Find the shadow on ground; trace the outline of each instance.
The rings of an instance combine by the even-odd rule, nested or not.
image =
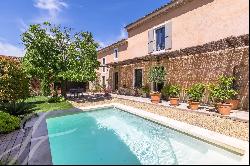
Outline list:
[[[67,97],[68,100],[73,101],[79,103],[93,102],[97,102],[101,101],[110,100],[112,99],[111,95],[99,94],[84,94],[82,95],[77,97],[73,97],[71,96]]]

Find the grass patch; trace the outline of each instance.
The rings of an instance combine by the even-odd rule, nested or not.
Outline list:
[[[73,108],[72,104],[67,101],[67,100],[60,102],[53,103],[49,103],[48,100],[50,98],[43,96],[34,96],[36,97],[31,97],[26,100],[25,102],[32,104],[34,104],[35,108],[36,111],[34,112],[45,112],[57,110],[65,110]]]

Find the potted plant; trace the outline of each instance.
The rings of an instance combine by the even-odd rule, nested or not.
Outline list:
[[[144,86],[140,88],[140,92],[142,96],[142,97],[147,98],[148,97],[150,93],[150,89],[149,86]]]
[[[165,85],[161,90],[162,98],[166,100],[169,98],[168,94],[169,90],[169,86]]]
[[[205,85],[201,84],[202,83],[198,83],[196,84],[195,84],[189,88],[187,92],[189,99],[189,106],[191,110],[197,110],[199,107],[200,102],[203,96],[205,89]]]
[[[230,98],[226,100],[227,103],[231,103],[232,105],[232,110],[237,110],[239,106],[240,102],[239,98],[238,97],[238,93],[236,89],[237,89],[235,83],[235,78],[233,77],[224,77],[222,81],[223,81],[223,84],[227,84],[228,87],[231,87],[231,91],[229,91],[229,94]]]
[[[160,94],[158,85],[159,83],[163,83],[165,79],[165,73],[164,68],[160,67],[154,67],[150,69],[149,76],[149,81],[156,84],[156,91],[153,91],[151,94],[150,92],[151,100],[153,103],[158,103],[160,102],[161,92]]]
[[[237,94],[237,93],[233,88],[232,90],[231,80],[224,76],[222,76],[219,78],[219,82],[218,85],[213,85],[209,87],[210,94],[210,98],[216,103],[216,107],[219,113],[223,115],[229,115],[232,108],[232,104],[227,102],[227,100],[232,98],[232,96]]]
[[[170,99],[170,105],[175,106],[179,105],[179,97],[181,89],[181,87],[177,85],[170,85],[168,89],[168,95]]]

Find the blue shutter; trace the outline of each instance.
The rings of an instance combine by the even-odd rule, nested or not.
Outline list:
[[[171,49],[172,47],[172,22],[168,22],[165,26],[165,49]]]

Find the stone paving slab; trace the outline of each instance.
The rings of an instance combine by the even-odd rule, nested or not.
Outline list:
[[[21,156],[27,156],[27,155],[29,151],[29,147],[23,144],[25,139],[28,143],[30,143],[31,137],[28,136],[29,134],[32,130],[31,128],[25,128],[27,129],[22,130],[24,129],[17,130],[11,133],[5,135],[1,135],[0,138],[1,142],[0,149],[0,160],[2,163],[3,164],[19,164],[24,163],[22,164],[27,164]],[[25,150],[27,151],[21,151],[22,147],[27,149]]]
[[[227,117],[231,118],[235,120],[247,121],[248,123],[249,119],[249,113],[248,111],[232,110],[230,115],[228,116]],[[131,96],[119,95],[115,94],[111,94],[112,97],[121,98],[119,99],[124,99],[141,102],[144,103],[152,104],[150,98],[137,97]],[[187,108],[188,105],[189,104],[180,102],[179,106],[173,107],[175,106],[171,106],[169,101],[164,101],[164,100],[158,104],[164,106],[168,107],[182,110],[187,111],[194,111],[192,110]],[[199,108],[201,109],[195,110],[195,111],[199,113],[202,113],[212,115],[212,114],[217,116],[224,117],[226,117],[222,115],[214,111],[209,111],[210,108],[210,110],[214,110],[214,108],[212,109],[210,107],[206,106],[203,106]]]

